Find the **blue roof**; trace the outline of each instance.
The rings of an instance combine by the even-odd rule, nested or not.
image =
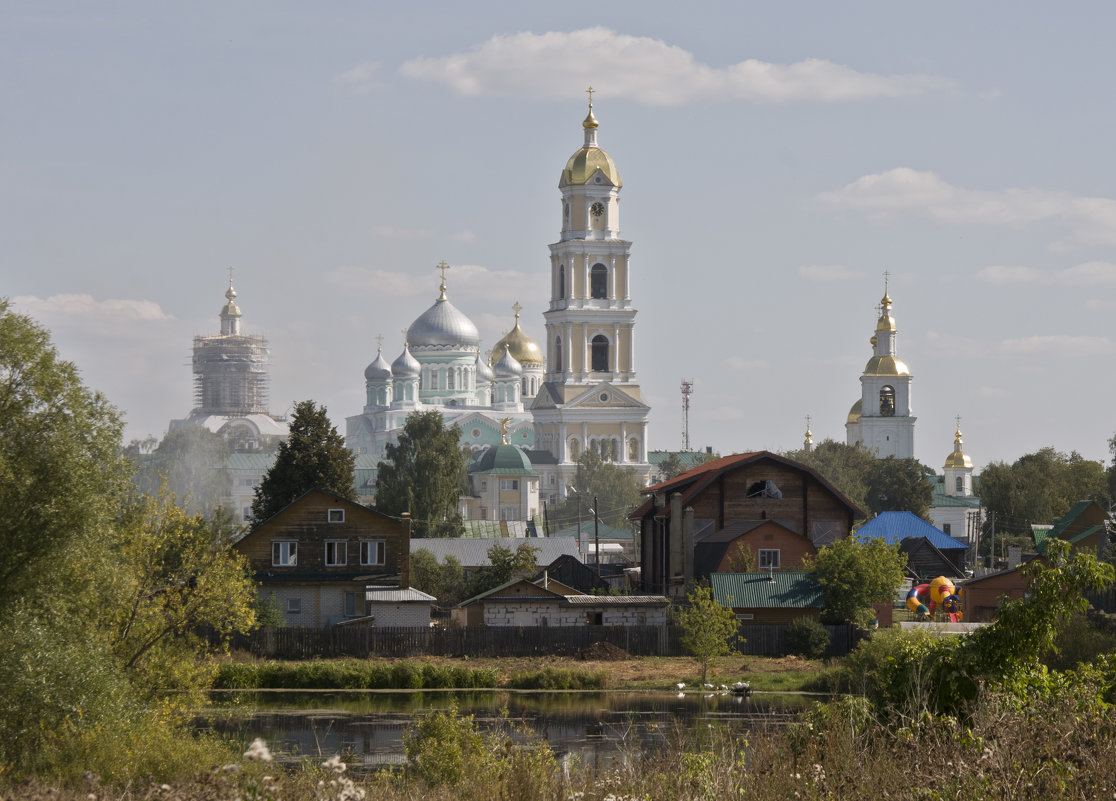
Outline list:
[[[856,536],[863,539],[874,538],[881,539],[889,544],[897,544],[906,539],[923,537],[940,550],[963,549],[968,548],[964,543],[944,533],[910,511],[883,511],[855,532]]]

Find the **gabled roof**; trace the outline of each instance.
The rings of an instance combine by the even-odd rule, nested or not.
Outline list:
[[[338,505],[356,509],[368,513],[399,523],[399,519],[380,512],[373,508],[348,499],[330,490],[315,488],[306,491],[266,519],[257,524],[232,543],[235,544],[282,515],[306,498],[315,493],[321,494],[331,497]]]
[[[599,538],[603,540],[621,540],[630,541],[634,539],[634,534],[630,528],[617,528],[601,522],[599,526]],[[595,530],[595,521],[591,517],[581,522],[581,538],[592,540],[597,536]],[[578,526],[575,524],[550,533],[550,537],[578,537]]]
[[[437,601],[435,597],[414,588],[367,586],[365,593],[365,600],[371,603],[433,603]]]
[[[874,538],[880,539],[889,544],[897,544],[908,538],[925,538],[938,550],[967,549],[966,544],[942,532],[910,511],[886,511],[879,514],[856,531],[854,536],[864,539]]]
[[[824,608],[824,598],[821,588],[813,573],[802,571],[775,571],[771,572],[715,573],[709,575],[713,597],[721,605],[737,608]]]
[[[541,584],[534,583],[525,578],[516,577],[496,587],[474,596],[460,603],[459,607],[466,607],[484,600],[506,597],[513,598],[517,601],[533,600],[540,601],[549,601],[553,602],[561,600],[566,596],[555,589],[544,588]],[[505,592],[516,585],[522,585],[529,594],[523,595],[513,595]]]
[[[428,550],[440,563],[447,556],[452,556],[460,562],[463,567],[470,568],[490,565],[487,551],[495,545],[514,551],[520,546],[524,544],[538,549],[536,560],[536,565],[548,565],[563,554],[578,558],[577,546],[572,538],[562,537],[482,538],[467,537],[463,538],[412,538],[409,543],[412,555],[420,549]]]
[[[734,469],[763,460],[771,460],[788,467],[808,474],[828,490],[853,513],[853,518],[863,518],[866,514],[826,479],[811,467],[783,456],[767,451],[735,454],[711,461],[688,470],[671,479],[647,487],[642,492],[650,497],[630,515],[630,519],[638,519],[647,515],[654,507],[654,494],[680,492],[683,496],[682,501],[684,505],[713,482],[719,476]]]

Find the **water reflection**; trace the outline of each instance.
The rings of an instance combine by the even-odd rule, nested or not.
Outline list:
[[[344,753],[351,767],[367,769],[404,763],[402,738],[417,714],[456,706],[461,714],[471,714],[482,728],[511,730],[515,739],[526,739],[522,732],[530,732],[549,744],[557,756],[575,755],[584,762],[602,767],[630,750],[656,748],[675,730],[716,724],[732,731],[781,726],[807,702],[802,697],[787,695],[757,695],[747,699],[729,695],[676,694],[637,692],[572,693],[487,691],[443,692],[420,691],[339,693],[305,692],[214,694],[218,706],[198,720],[198,726],[247,743],[262,736],[279,759],[289,761]]]

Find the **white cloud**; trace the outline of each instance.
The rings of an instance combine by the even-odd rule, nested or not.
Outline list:
[[[1078,243],[1116,245],[1116,201],[1110,198],[1078,196],[1066,192],[1031,189],[974,190],[951,185],[934,172],[901,167],[875,174],[865,175],[837,190],[820,194],[819,200],[836,207],[862,212],[874,221],[886,221],[907,213],[945,224],[1024,225],[1045,222],[1058,222],[1070,228],[1071,238]]]
[[[1015,284],[1035,284],[1079,287],[1116,284],[1116,264],[1100,261],[1089,261],[1065,269],[1050,271],[1042,271],[1035,268],[1020,266],[990,266],[982,269],[975,274],[977,278],[989,284],[999,286]]]
[[[561,98],[582,97],[581,88],[592,83],[602,88],[611,97],[623,97],[650,105],[678,105],[695,101],[731,99],[770,103],[801,101],[835,102],[910,95],[951,86],[951,82],[936,76],[917,74],[888,76],[862,72],[821,59],[808,59],[788,64],[776,64],[750,59],[721,67],[700,64],[690,52],[657,39],[620,34],[601,26],[569,32],[521,33],[495,36],[469,51],[440,57],[416,58],[401,65],[401,75],[446,85],[459,94],[470,96],[490,94]]]
[[[71,320],[102,321],[156,321],[174,319],[169,315],[165,314],[157,302],[144,300],[108,299],[99,301],[87,294],[57,294],[44,299],[33,296],[20,296],[13,299],[14,305],[33,318],[65,318]]]
[[[392,297],[416,296],[424,289],[429,290],[429,284],[422,284],[418,275],[414,273],[406,273],[347,266],[334,269],[327,272],[327,279],[331,284],[345,289],[357,291],[373,291],[380,295]]]
[[[1060,358],[1108,355],[1116,353],[1116,344],[1106,337],[1061,335],[1044,335],[1005,340],[1000,343],[1000,349],[1006,353],[1030,356],[1052,356]]]
[[[851,270],[841,265],[810,265],[798,267],[799,276],[808,280],[820,282],[848,281],[863,278],[863,272]]]
[[[376,77],[381,65],[373,60],[358,65],[344,72],[334,75],[333,82],[359,94],[365,94],[383,85]]]

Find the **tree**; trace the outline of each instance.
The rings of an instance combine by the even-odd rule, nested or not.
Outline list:
[[[683,472],[687,469],[683,464],[677,452],[670,452],[666,458],[659,464],[658,471],[658,482],[670,480]]]
[[[900,459],[890,457],[875,461],[868,473],[868,486],[865,498],[870,511],[877,513],[884,511],[909,511],[924,519],[928,519],[930,502],[932,498],[932,487],[926,475],[934,474],[914,459]]]
[[[728,641],[737,633],[739,625],[732,608],[721,604],[713,598],[711,587],[699,584],[694,586],[687,595],[688,605],[677,613],[678,622],[685,632],[680,642],[701,666],[703,685],[707,680],[709,667],[717,657],[729,655],[734,651]]]
[[[429,550],[421,548],[411,554],[410,576],[412,587],[436,597],[442,606],[454,606],[467,598],[466,587],[463,568],[459,560],[451,555],[446,555],[441,565]]]
[[[473,576],[467,591],[468,597],[474,597],[517,578],[529,576],[537,570],[537,557],[539,549],[524,542],[518,545],[514,551],[494,543],[487,552],[489,564],[479,568]]]
[[[804,560],[805,569],[812,571],[822,589],[825,601],[825,608],[822,614],[823,621],[833,623],[850,621],[864,627],[870,625],[875,615],[872,604],[892,600],[905,575],[907,556],[899,550],[898,545],[889,545],[882,540],[873,538],[865,541],[851,535],[822,548],[815,555]]]
[[[125,449],[125,454],[137,465],[133,480],[141,493],[153,496],[158,495],[164,484],[185,511],[211,516],[231,492],[231,480],[227,467],[229,446],[223,437],[199,425],[188,424],[171,428],[160,443],[151,448],[151,440],[131,442]]]
[[[868,507],[866,499],[869,483],[869,476],[878,460],[864,448],[837,442],[831,439],[826,439],[817,445],[812,451],[798,450],[786,452],[785,456],[812,468],[833,485],[852,502],[864,510]]]
[[[355,455],[345,447],[343,438],[329,421],[326,408],[308,400],[295,404],[288,440],[279,445],[275,461],[257,488],[251,510],[253,523],[260,524],[309,490],[320,489],[330,491],[346,499],[356,500],[353,484]]]
[[[440,412],[431,411],[409,414],[397,442],[386,446],[386,459],[377,465],[376,509],[393,517],[409,513],[413,519],[412,535],[417,538],[439,536],[459,536],[465,531],[459,509],[460,497],[466,482],[466,469],[464,457],[459,445],[461,431],[456,425],[447,427]]]
[[[633,470],[602,459],[596,451],[590,449],[583,452],[577,461],[577,471],[571,486],[571,493],[549,514],[551,525],[561,528],[576,524],[580,513],[583,524],[592,525],[593,517],[592,509],[595,497],[597,505],[596,509],[601,523],[615,527],[627,526],[627,515],[639,504],[642,485],[637,475]]]

